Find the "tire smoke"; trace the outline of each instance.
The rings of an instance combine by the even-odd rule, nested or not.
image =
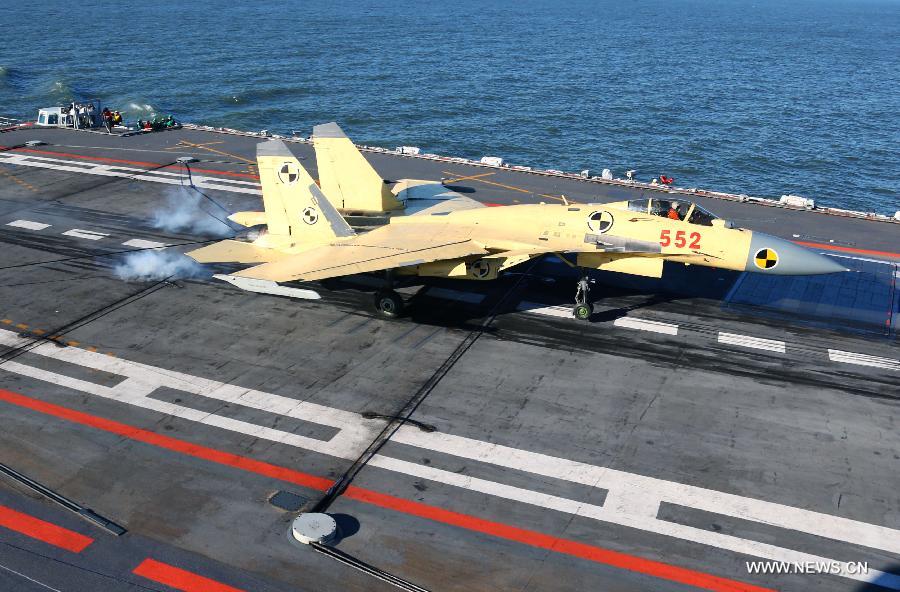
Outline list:
[[[232,228],[226,223],[204,210],[204,204],[202,196],[187,188],[180,188],[170,191],[166,197],[166,203],[163,208],[154,212],[151,223],[154,228],[173,233],[183,233],[198,234],[213,237],[227,237],[233,234]]]
[[[160,280],[168,278],[181,279],[206,276],[210,274],[200,264],[181,253],[176,251],[151,249],[127,254],[121,263],[113,267],[113,271],[118,278],[127,281],[141,281]]]

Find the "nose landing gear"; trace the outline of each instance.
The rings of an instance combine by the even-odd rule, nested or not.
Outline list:
[[[593,313],[593,308],[588,299],[590,289],[587,274],[584,274],[578,282],[575,297],[575,305],[573,309],[573,315],[577,320],[588,321]]]

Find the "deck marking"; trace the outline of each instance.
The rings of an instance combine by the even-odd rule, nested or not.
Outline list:
[[[350,499],[469,530],[482,533],[598,563],[610,565],[662,579],[670,580],[717,592],[775,592],[769,589],[672,565],[504,524],[350,485],[344,495]],[[333,484],[331,480],[185,441],[140,428],[0,389],[0,400],[65,420],[109,432],[126,438],[205,460],[325,492]],[[150,569],[158,566],[151,563]]]
[[[6,506],[0,505],[0,526],[20,533],[32,538],[75,553],[79,553],[94,542],[93,538],[15,510]]]
[[[164,243],[140,239],[132,239],[122,243],[123,246],[128,246],[135,247],[141,249],[162,248],[168,246]]]
[[[873,524],[685,484],[640,475],[440,432],[425,433],[413,427],[401,426],[392,441],[483,463],[608,490],[607,503],[598,506],[381,455],[371,458],[372,466],[543,508],[589,518],[774,561],[813,561],[826,559],[800,551],[657,519],[656,512],[661,502],[678,505],[900,554],[900,531]],[[59,349],[48,342],[32,348],[33,353],[127,377],[115,387],[106,387],[12,361],[1,364],[0,369],[60,386],[263,439],[347,459],[354,459],[384,425],[378,420],[363,420],[358,414],[264,392],[72,348]],[[338,432],[328,442],[211,414],[153,399],[147,396],[161,386],[338,428]],[[0,330],[0,344],[14,347],[29,342],[12,331]],[[859,575],[845,568],[841,576],[862,581],[873,581],[879,574]],[[242,467],[249,459],[224,463]],[[162,436],[150,432],[153,445]],[[21,406],[47,405],[41,402]]]
[[[425,295],[441,299],[452,300],[474,304],[479,304],[487,297],[483,294],[470,292],[466,292],[444,288],[436,287],[438,288],[429,288],[425,294]]]
[[[20,148],[15,152],[23,153],[65,157],[84,160],[127,164],[156,169],[164,165],[166,163],[159,163],[121,159],[117,159],[92,155],[88,156],[74,153],[58,152],[43,150]],[[235,172],[205,169],[200,169],[191,167],[191,171],[229,176],[258,179],[258,176]]]
[[[831,361],[892,370],[896,370],[900,371],[900,360],[857,353],[838,350],[829,349],[828,354]]]
[[[853,253],[868,255],[882,256],[895,259],[900,259],[900,253],[889,252],[885,251],[847,247],[831,244],[826,244],[813,242],[799,241],[792,241],[795,243],[807,247],[820,248],[828,250]]]
[[[180,141],[189,146],[206,150],[213,153],[238,159],[250,164],[256,164],[256,160],[249,159],[243,156],[209,147],[210,144],[217,143],[222,143],[220,142],[212,142],[200,144],[192,143],[182,139]]]
[[[236,588],[197,574],[153,559],[147,558],[133,570],[134,574],[183,592],[245,592],[241,589]]]
[[[5,224],[8,226],[27,229],[32,230],[42,230],[51,226],[52,225],[48,224],[26,220],[16,220]]]
[[[523,312],[561,318],[565,318],[574,319],[572,308],[561,306],[545,306],[539,303],[525,301],[521,301],[517,306],[517,310]]]
[[[0,568],[8,572],[21,577],[38,585],[44,588],[53,592],[63,592],[63,591],[43,583],[29,576],[10,568],[7,566],[0,564]]]
[[[151,170],[132,168],[120,165],[96,163],[75,163],[60,159],[8,152],[0,154],[0,164],[13,164],[61,171],[121,178],[139,181],[146,181],[181,186],[188,182],[186,174],[155,169]],[[237,184],[235,181],[213,178],[201,173],[221,173],[191,168],[190,182],[199,189],[211,189],[256,195],[262,195],[258,183]],[[233,174],[238,176],[251,177],[248,175]]]
[[[73,229],[62,233],[62,235],[91,240],[99,240],[109,236],[109,234],[94,231],[79,229]]]
[[[718,342],[720,343],[781,353],[785,353],[786,346],[784,341],[772,340],[737,334],[722,332],[718,332]]]
[[[474,179],[495,175],[497,172],[493,171],[489,172],[471,175],[459,176],[452,178],[444,179],[441,184],[446,185],[462,181]]]
[[[616,318],[613,324],[618,327],[628,328],[638,330],[653,332],[670,335],[677,335],[679,326],[675,324],[636,318],[627,316]]]
[[[39,190],[29,183],[19,178],[15,175],[9,172],[4,170],[0,170],[0,175],[10,179],[16,183],[20,185],[33,192],[37,192]]]
[[[551,199],[562,202],[566,202],[566,200],[560,196],[538,193],[534,191],[506,184],[493,181],[489,181],[480,177],[469,176],[470,180],[519,192]],[[448,175],[454,175],[458,176],[460,174],[445,170],[441,173]],[[567,203],[574,204],[570,199]]]

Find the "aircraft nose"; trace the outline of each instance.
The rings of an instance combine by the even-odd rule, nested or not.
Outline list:
[[[840,264],[833,259],[786,240],[762,233],[754,232],[745,268],[746,271],[781,275],[808,275],[825,274],[849,271],[846,267]]]

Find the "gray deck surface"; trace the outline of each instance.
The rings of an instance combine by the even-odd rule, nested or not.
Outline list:
[[[391,590],[395,588],[286,540],[292,514],[266,503],[272,493],[287,489],[315,503],[325,494],[315,479],[337,480],[377,437],[387,420],[362,418],[361,412],[397,415],[417,393],[423,396],[411,419],[436,427],[434,433],[404,425],[357,474],[350,489],[326,507],[343,525],[340,551],[430,590],[685,590],[702,588],[667,580],[675,567],[727,579],[714,589],[735,589],[728,580],[778,590],[900,589],[900,576],[883,576],[880,588],[841,575],[749,575],[744,562],[758,559],[868,561],[871,569],[900,574],[900,348],[896,342],[900,304],[896,287],[900,246],[898,225],[715,200],[697,200],[741,225],[789,238],[856,249],[830,252],[856,271],[838,277],[776,279],[671,266],[660,283],[598,273],[593,293],[598,311],[590,324],[566,318],[574,286],[566,269],[549,259],[492,283],[433,282],[410,288],[411,315],[392,322],[373,313],[366,281],[331,284],[318,302],[246,293],[211,278],[210,268],[169,282],[125,281],[116,275],[135,239],[173,245],[163,254],[216,238],[213,216],[260,207],[257,195],[183,184],[183,167],[166,167],[178,184],[60,170],[60,161],[144,170],[193,154],[192,176],[253,183],[255,138],[186,130],[125,138],[58,130],[28,130],[0,134],[0,146],[43,139],[39,152],[0,150],[0,461],[129,528],[118,539],[7,481],[0,481],[0,504],[96,538],[81,554],[66,551],[0,527],[0,590],[47,590],[23,575],[62,591],[173,589],[131,573],[148,556],[247,591]],[[632,189],[375,154],[370,160],[387,179],[484,176],[455,183],[470,196],[492,203],[534,202],[565,194],[570,200],[599,202],[633,197]],[[153,217],[177,203],[204,210],[178,230],[156,228]],[[89,417],[110,420],[185,443],[171,446],[110,431]],[[189,452],[188,443],[280,467],[218,462]],[[53,169],[3,162],[4,153],[54,159]],[[315,177],[315,160],[309,145],[290,145]],[[42,403],[61,406],[87,415],[61,417]],[[74,344],[61,348],[41,339],[41,331]],[[8,226],[16,220],[50,225],[41,229]],[[734,336],[756,338],[754,348]]]

